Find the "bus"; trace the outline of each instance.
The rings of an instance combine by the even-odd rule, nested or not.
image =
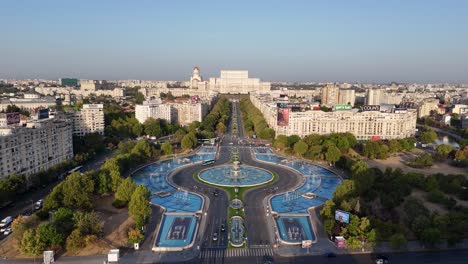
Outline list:
[[[74,168],[69,171],[68,170],[68,174],[70,174],[77,171],[81,171],[79,170],[84,166],[78,166]]]
[[[209,160],[207,160],[202,163],[203,166],[208,165],[215,163],[215,160],[213,159]]]

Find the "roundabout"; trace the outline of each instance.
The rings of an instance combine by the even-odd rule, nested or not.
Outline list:
[[[239,165],[239,162],[234,162],[234,165],[223,165],[207,169],[201,171],[198,176],[201,181],[209,184],[217,186],[230,187],[250,187],[255,186],[262,185],[269,182],[273,180],[274,178],[273,174],[267,170],[251,166]]]

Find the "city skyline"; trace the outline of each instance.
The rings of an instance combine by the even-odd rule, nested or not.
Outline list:
[[[123,1],[101,1],[97,3],[81,0],[79,6],[58,1],[24,1],[3,4],[4,14],[0,19],[2,35],[7,37],[0,52],[0,78],[14,79],[29,78],[57,79],[61,77],[73,77],[89,79],[187,80],[190,76],[192,67],[198,65],[204,78],[218,76],[220,69],[239,70],[248,70],[251,75],[266,81],[369,82],[468,83],[468,50],[464,45],[467,41],[468,26],[463,21],[468,5],[461,1],[424,1],[377,3],[371,1],[322,3],[265,1],[252,3],[241,1],[231,4],[208,1],[194,2],[160,2],[142,1],[137,4]]]

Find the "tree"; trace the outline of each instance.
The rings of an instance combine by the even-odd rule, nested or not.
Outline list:
[[[76,229],[72,231],[72,232],[68,237],[66,241],[66,247],[67,251],[74,253],[78,251],[77,250],[84,247],[85,246],[85,242],[84,238],[81,233],[80,230]]]
[[[41,223],[38,228],[36,234],[38,237],[38,243],[40,244],[44,244],[46,249],[47,248],[51,248],[56,249],[60,248],[64,240],[64,237],[62,233],[57,230],[55,226],[49,223]]]
[[[169,142],[165,142],[161,145],[161,149],[164,154],[167,155],[173,154],[173,147],[171,143]]]
[[[344,180],[341,185],[338,186],[335,190],[333,197],[334,202],[338,204],[339,203],[344,199],[350,197],[354,195],[356,190],[355,183],[353,180]]]
[[[216,127],[217,132],[220,134],[221,134],[225,133],[226,129],[226,126],[221,122],[219,122]]]
[[[98,214],[94,212],[83,212],[79,211],[74,214],[73,220],[74,219],[76,229],[79,230],[80,234],[83,235],[93,234],[96,235],[101,235],[103,227],[102,224],[101,220]]]
[[[92,200],[93,202],[92,196],[94,189],[94,182],[88,174],[81,175],[78,171],[69,175],[63,183],[62,191],[63,199],[62,203],[64,207],[75,209],[82,209],[87,210],[91,209],[93,205]]]
[[[102,195],[108,194],[112,189],[110,188],[112,187],[111,185],[112,183],[109,175],[105,172],[100,170],[95,177],[96,181],[97,192]]]
[[[289,135],[287,139],[288,147],[293,147],[293,146],[296,142],[300,141],[300,137],[297,135],[291,135],[290,137]]]
[[[422,143],[426,144],[434,142],[437,137],[437,133],[432,130],[428,129],[429,130],[423,131],[420,135],[420,139]]]
[[[124,180],[123,181],[118,188],[116,193],[115,194],[115,198],[123,202],[129,202],[133,193],[135,190],[137,186],[134,182],[134,181],[129,177]]]
[[[133,148],[135,147],[136,143],[133,141],[121,141],[118,145],[119,152],[122,154],[130,153]]]
[[[153,118],[149,118],[144,122],[143,127],[144,127],[144,131],[147,135],[156,137],[158,138],[164,135],[165,133],[162,127],[161,126],[161,120],[157,120]]]
[[[367,141],[363,146],[363,154],[367,157],[371,159],[372,159],[376,158],[380,151],[380,146],[378,142],[374,141]]]
[[[340,159],[341,153],[339,149],[336,146],[332,145],[327,148],[327,152],[325,153],[326,161],[332,164],[333,164]]]
[[[294,152],[302,156],[302,155],[306,153],[308,149],[308,145],[303,141],[299,141],[294,144]]]
[[[456,150],[455,156],[455,160],[458,161],[462,161],[466,159],[468,155],[466,155],[466,153],[462,150],[458,150],[457,152]]]
[[[453,149],[453,147],[449,145],[443,144],[436,146],[436,153],[437,157],[442,159],[447,157],[449,154]]]
[[[151,209],[150,205],[148,201],[150,196],[150,192],[146,186],[142,185],[138,185],[131,197],[129,205],[129,213],[131,217],[136,221],[137,228],[141,228],[145,224],[149,217],[151,213]]]
[[[42,254],[45,249],[46,245],[39,243],[39,241],[38,237],[36,233],[36,229],[29,229],[24,232],[23,237],[20,243],[19,248],[21,252],[22,253],[31,256],[37,256],[41,254]]]
[[[186,135],[185,135],[183,139],[182,138],[181,147],[184,149],[190,149],[196,146],[197,144],[198,139],[196,137],[195,133],[191,132]]]
[[[146,140],[139,140],[133,149],[132,148],[131,154],[136,156],[141,161],[145,160],[151,157],[152,157],[152,147],[148,141]]]
[[[60,207],[54,214],[51,221],[56,228],[61,232],[64,233],[68,233],[73,228],[74,222],[73,218],[74,214],[72,210],[68,208]]]
[[[432,228],[427,228],[427,229],[423,231],[420,238],[423,243],[429,246],[434,246],[440,243],[441,238],[441,234],[440,230],[435,227],[430,227]]]
[[[141,231],[140,229],[133,228],[128,231],[128,239],[131,244],[138,243],[142,240],[144,236]]]
[[[144,95],[141,92],[137,92],[135,96],[135,103],[138,104],[142,104],[145,99]]]
[[[283,135],[278,135],[276,139],[274,140],[273,145],[274,147],[279,149],[283,149],[287,148],[288,144],[288,141],[287,136]]]
[[[406,237],[403,234],[399,233],[395,233],[397,234],[393,234],[390,238],[390,243],[392,248],[395,249],[405,248],[407,245],[407,241]]]
[[[187,134],[185,130],[181,128],[179,129],[174,133],[173,137],[176,142],[181,142],[181,141],[186,134]]]

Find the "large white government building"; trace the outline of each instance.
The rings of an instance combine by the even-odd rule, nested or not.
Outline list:
[[[268,82],[262,82],[257,78],[249,78],[248,71],[240,70],[221,70],[220,77],[214,78],[209,78],[209,81],[204,81],[200,73],[200,69],[196,66],[195,66],[189,81],[184,83],[181,87],[168,87],[167,83],[158,83],[158,85],[149,87],[144,87],[139,90],[146,98],[155,97],[159,97],[161,93],[170,93],[175,96],[190,95],[197,95],[201,97],[209,97],[220,93],[223,94],[248,94],[254,92],[268,92],[271,88],[271,84]]]
[[[415,110],[401,110],[392,112],[368,111],[359,112],[355,109],[339,111],[327,112],[316,110],[301,111],[295,112],[288,110],[286,114],[283,114],[284,122],[278,123],[278,111],[277,104],[273,99],[272,94],[251,94],[250,98],[253,104],[261,111],[270,127],[274,129],[277,135],[296,135],[303,137],[312,134],[319,134],[342,133],[349,132],[355,135],[358,140],[396,139],[409,137],[414,135],[416,130],[416,117],[417,115]]]
[[[72,125],[70,121],[50,119],[44,119],[0,128],[0,177],[5,177],[14,174],[33,174],[50,168],[63,162],[71,160],[73,157]]]

